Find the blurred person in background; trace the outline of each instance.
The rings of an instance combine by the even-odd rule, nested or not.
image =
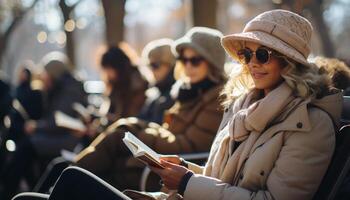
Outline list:
[[[122,49],[118,47],[110,47],[103,55],[101,59],[101,75],[106,87],[105,93],[106,97],[104,103],[101,107],[101,115],[106,115],[109,122],[113,122],[120,118],[138,115],[144,103],[146,97],[144,93],[148,86],[148,82],[142,77],[137,67],[133,65],[130,59]]]
[[[12,107],[9,113],[9,117],[10,125],[7,131],[3,136],[0,148],[0,170],[5,165],[7,156],[9,152],[11,147],[6,145],[7,144],[13,143],[12,152],[15,148],[15,144],[19,142],[22,138],[27,136],[24,132],[24,125],[26,121],[33,120],[38,120],[42,113],[42,93],[38,90],[33,90],[31,86],[32,75],[33,77],[32,70],[35,64],[31,61],[26,61],[21,66],[18,73],[17,86],[13,93]]]
[[[316,57],[314,61],[316,65],[325,69],[329,74],[332,80],[333,86],[339,89],[342,89],[345,96],[349,96],[350,94],[350,69],[348,65],[344,62],[338,59],[334,58],[330,58],[318,56],[319,57]]]
[[[101,57],[100,66],[101,64],[100,73],[101,78],[105,85],[105,90],[102,97],[103,101],[97,113],[97,116],[93,117],[89,121],[85,122],[87,126],[87,130],[79,133],[80,135],[84,135],[82,142],[84,147],[90,144],[91,141],[110,124],[121,118],[139,115],[146,98],[145,92],[148,87],[148,82],[145,77],[141,75],[138,66],[134,66],[125,51],[119,47],[110,47]]]
[[[170,92],[172,86],[175,82],[174,75],[174,68],[176,61],[175,55],[171,51],[172,39],[161,39],[152,41],[145,46],[142,53],[142,60],[146,67],[153,73],[154,80],[149,82],[153,82],[153,86],[146,91],[147,98],[138,117],[143,120],[151,122],[162,123],[164,111],[168,109],[173,105],[174,101],[171,97]]]
[[[172,93],[175,99],[175,104],[165,112],[162,125],[155,123],[149,123],[145,121],[134,117],[132,118],[120,119],[109,127],[93,141],[91,145],[81,152],[76,158],[76,164],[81,167],[87,169],[106,180],[118,188],[138,188],[138,183],[142,165],[132,157],[130,160],[130,152],[122,141],[125,131],[130,131],[143,142],[158,153],[188,153],[208,151],[211,144],[214,138],[222,116],[222,111],[219,107],[219,94],[222,89],[225,78],[224,71],[225,53],[220,44],[220,37],[223,35],[217,30],[201,27],[197,27],[192,29],[182,38],[178,40],[173,44],[174,52],[179,55],[179,61],[177,65],[179,79],[173,88]]]
[[[41,63],[43,70],[40,76],[43,83],[43,94],[44,98],[43,109],[43,115],[37,120],[26,121],[24,125],[24,133],[28,136],[20,140],[15,151],[13,156],[4,168],[2,175],[2,182],[4,186],[4,190],[2,195],[3,199],[9,199],[17,190],[20,181],[27,171],[32,172],[33,161],[43,161],[47,159],[51,159],[59,155],[62,149],[72,150],[79,140],[80,136],[71,130],[57,126],[55,122],[55,112],[60,111],[75,118],[77,114],[72,107],[73,103],[87,104],[86,93],[84,92],[82,83],[74,77],[70,69],[68,58],[63,54],[59,52],[52,52],[43,57]],[[41,102],[34,102],[33,107],[40,103]],[[31,187],[35,180],[32,180],[29,186]]]
[[[10,85],[4,80],[0,77],[0,140],[2,135],[5,131],[5,127],[4,120],[5,117],[9,112],[11,108],[12,99],[11,94]],[[0,76],[1,74],[2,73],[0,70]]]

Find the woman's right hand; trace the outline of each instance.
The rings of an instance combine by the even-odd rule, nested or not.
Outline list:
[[[159,158],[162,160],[172,163],[179,165],[180,165],[181,161],[181,158],[177,155],[163,155]]]

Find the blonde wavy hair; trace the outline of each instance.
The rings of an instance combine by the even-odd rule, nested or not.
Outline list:
[[[315,98],[319,98],[327,94],[331,85],[330,77],[327,72],[327,71],[322,68],[320,68],[316,65],[311,63],[307,66],[296,62],[281,54],[274,52],[274,56],[275,56],[281,59],[281,64],[284,69],[282,73],[282,76],[286,83],[293,89],[294,95],[299,97],[306,98],[310,97]],[[222,90],[221,95],[223,99],[222,106],[227,109],[234,101],[236,99],[243,94],[247,93],[255,87],[253,80],[246,65],[239,65],[240,69],[238,73],[232,74]]]

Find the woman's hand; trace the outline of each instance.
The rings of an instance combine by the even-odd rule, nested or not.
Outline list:
[[[171,190],[175,190],[179,188],[178,187],[182,178],[189,170],[186,168],[177,164],[174,164],[170,162],[165,161],[162,157],[161,160],[161,164],[166,168],[164,169],[149,166],[151,170],[160,176],[164,184],[167,188]]]

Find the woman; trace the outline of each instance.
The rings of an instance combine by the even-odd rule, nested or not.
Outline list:
[[[129,58],[122,49],[115,47],[110,47],[103,55],[101,59],[101,72],[102,80],[106,83],[106,88],[105,95],[109,97],[105,99],[105,100],[101,107],[101,115],[107,115],[108,121],[112,122],[119,119],[124,117],[128,117],[138,115],[145,100],[144,92],[147,88],[148,83],[143,78],[137,68],[133,66]]]
[[[122,141],[125,131],[131,131],[142,141],[157,152],[163,154],[186,153],[208,151],[214,138],[222,116],[222,111],[218,108],[219,104],[218,97],[225,79],[223,71],[223,67],[225,60],[225,53],[220,44],[220,39],[222,35],[219,31],[207,28],[198,27],[192,29],[182,38],[174,42],[175,49],[179,57],[179,64],[175,67],[184,73],[178,73],[180,78],[176,84],[181,86],[175,90],[177,94],[175,104],[166,112],[163,124],[149,123],[136,118],[131,118],[121,119],[109,127],[105,133],[100,135],[93,143],[77,156],[77,165],[90,171],[101,177],[119,188],[138,188],[139,173],[134,172],[140,170],[138,162],[129,159],[130,153]],[[132,170],[131,166],[137,166],[137,170]]]
[[[163,119],[164,112],[172,106],[174,102],[170,94],[171,88],[175,81],[173,72],[176,61],[175,55],[171,52],[171,45],[173,44],[173,40],[165,38],[155,40],[148,43],[144,48],[142,52],[142,60],[146,70],[147,69],[152,73],[152,78],[149,82],[154,86],[149,88],[146,92],[147,99],[144,104],[138,117],[146,121],[160,123],[162,123]]]
[[[225,36],[222,40],[222,45],[231,56],[242,63],[242,71],[238,77],[231,77],[225,88],[226,99],[224,106],[228,109],[224,116],[216,138],[212,146],[208,161],[205,167],[200,167],[184,161],[176,156],[168,156],[161,159],[165,169],[151,168],[160,175],[166,187],[177,192],[167,197],[182,198],[187,200],[196,199],[297,199],[312,199],[329,165],[335,146],[335,130],[339,121],[342,98],[342,94],[329,88],[329,77],[316,67],[308,63],[306,59],[310,52],[309,44],[312,31],[311,24],[304,18],[294,13],[283,10],[272,10],[259,15],[249,22],[242,33]]]
[[[180,161],[179,157],[165,158],[163,163],[168,167],[164,170],[153,168],[162,178],[165,185],[170,189],[177,189],[184,199],[312,199],[330,162],[335,146],[335,130],[339,121],[342,98],[342,94],[329,88],[329,79],[319,68],[309,64],[306,60],[310,52],[309,44],[313,27],[306,19],[292,12],[281,10],[274,10],[260,14],[248,23],[242,33],[229,35],[222,39],[222,45],[231,56],[242,63],[242,74],[238,77],[233,77],[228,82],[223,93],[227,96],[224,106],[229,110],[224,116],[217,136],[212,146],[208,162],[204,168],[189,164],[188,168],[178,165]]]

